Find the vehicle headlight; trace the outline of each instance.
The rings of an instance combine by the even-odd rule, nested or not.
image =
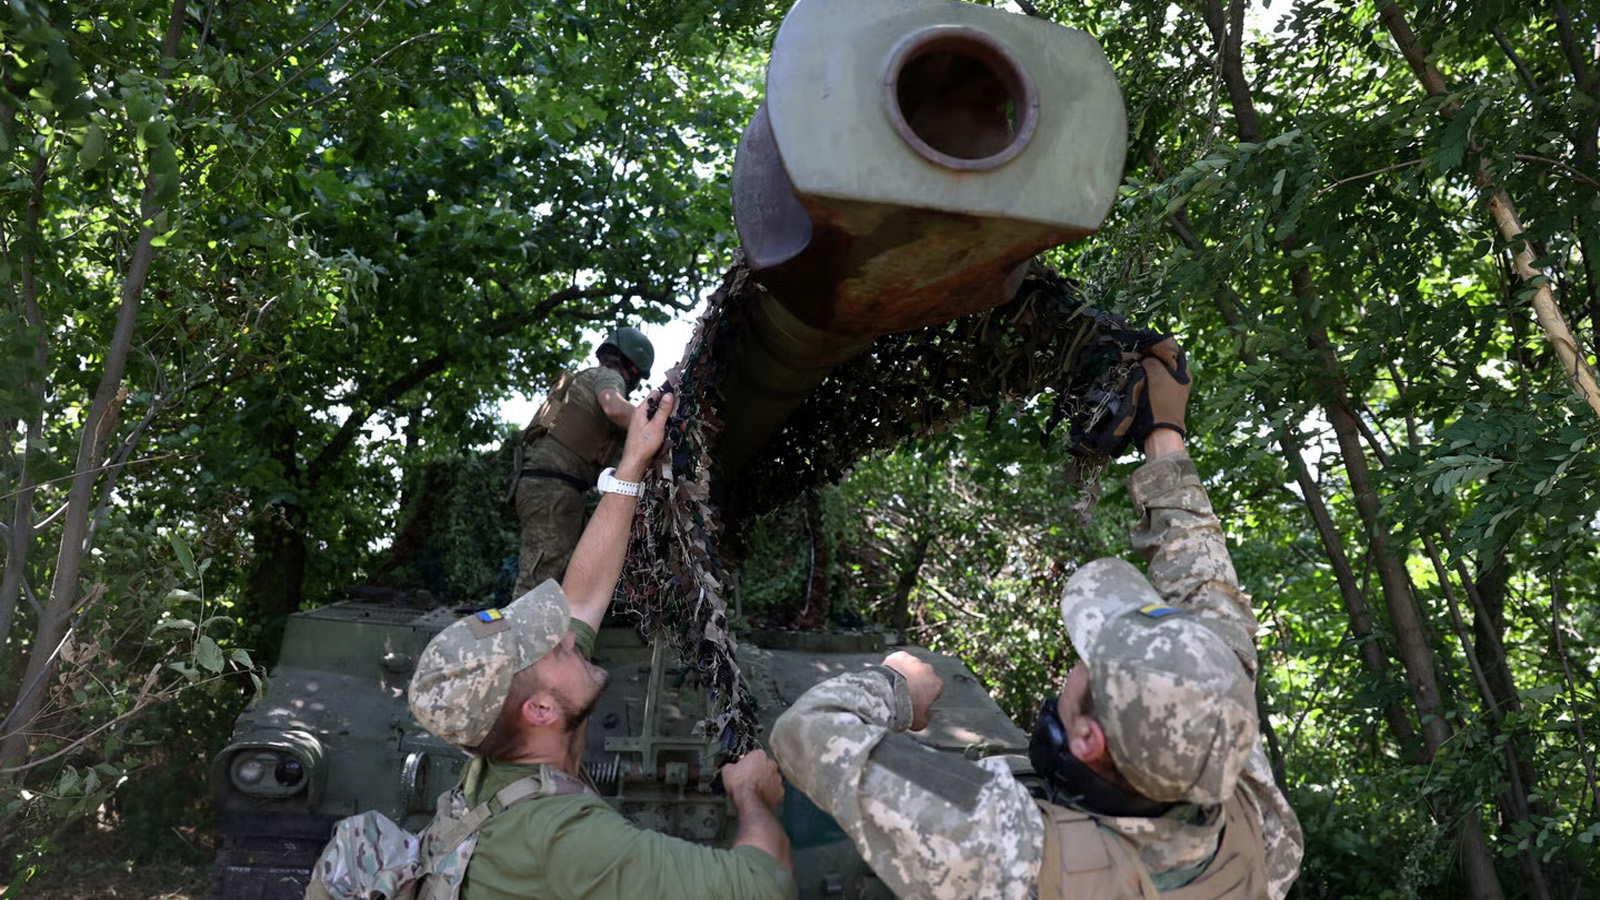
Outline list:
[[[254,798],[275,799],[303,798],[314,803],[320,791],[319,777],[323,752],[321,744],[313,735],[299,731],[260,731],[249,735],[225,749],[213,767],[213,783]],[[218,775],[226,781],[220,784]]]
[[[259,796],[290,796],[303,790],[307,784],[305,764],[293,755],[277,749],[246,750],[234,754],[230,767],[230,777],[234,786],[242,792]]]

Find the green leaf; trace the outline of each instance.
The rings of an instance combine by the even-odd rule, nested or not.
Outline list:
[[[224,664],[224,655],[219,645],[210,636],[201,636],[197,642],[196,647],[196,660],[199,666],[210,673],[220,673]]]
[[[131,122],[136,125],[142,124],[149,121],[155,114],[155,105],[148,96],[139,90],[131,90],[126,93],[124,101],[124,107]]]
[[[169,618],[164,618],[157,623],[151,632],[152,635],[169,630],[179,630],[188,633],[193,633],[196,629],[195,623],[189,619]]]
[[[194,560],[192,552],[187,542],[176,532],[170,532],[169,541],[185,573],[192,579],[198,581],[200,576]]]
[[[78,156],[79,164],[84,171],[91,171],[98,165],[105,146],[105,139],[103,131],[97,123],[91,122],[86,129],[82,146]]]
[[[158,203],[165,205],[177,197],[182,179],[175,148],[171,142],[165,142],[155,146],[150,157],[150,166],[157,179],[157,185],[155,198]]]

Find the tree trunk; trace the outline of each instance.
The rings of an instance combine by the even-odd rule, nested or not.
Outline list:
[[[1333,570],[1364,666],[1382,681],[1391,678],[1389,659],[1378,637],[1364,591],[1359,587],[1338,530],[1304,459],[1304,449],[1295,435],[1287,431],[1279,436],[1279,445],[1301,491],[1301,496]],[[1403,758],[1416,759],[1418,749],[1416,730],[1400,703],[1394,702],[1384,707],[1385,719],[1401,748]],[[1231,287],[1224,285],[1213,301],[1228,326],[1237,328],[1244,325],[1237,296]],[[1193,252],[1203,252],[1203,246],[1187,221],[1186,214],[1181,210],[1174,215],[1174,231]],[[1248,347],[1240,345],[1239,358],[1248,365],[1254,365],[1259,359]]]
[[[79,601],[79,575],[90,550],[87,541],[88,522],[95,505],[94,488],[126,389],[121,385],[154,252],[155,231],[151,223],[165,208],[158,198],[164,186],[154,165],[147,171],[140,206],[140,226],[126,270],[118,317],[111,341],[105,351],[103,372],[85,418],[67,504],[51,590],[41,610],[21,683],[26,687],[8,716],[12,730],[0,738],[0,770],[22,761],[30,754],[29,729],[43,704],[44,685],[55,666],[58,651]],[[165,60],[176,59],[185,16],[186,0],[174,0],[162,53]],[[170,66],[162,64],[157,77],[170,78]]]
[[[269,621],[280,620],[300,609],[303,598],[305,573],[309,555],[303,531],[306,521],[304,510],[299,504],[279,502],[269,505],[265,511],[259,514],[252,528],[254,563],[247,580],[246,590],[255,614]]]
[[[1534,288],[1531,300],[1538,321],[1554,349],[1567,379],[1575,392],[1600,416],[1600,384],[1578,345],[1554,296],[1550,278],[1533,266],[1536,256],[1530,243],[1520,238],[1524,230],[1515,207],[1508,195],[1493,184],[1486,162],[1480,161],[1476,174],[1477,182],[1487,195],[1486,208],[1490,219],[1505,240],[1513,246],[1512,263],[1517,277]],[[1447,93],[1443,77],[1431,61],[1431,49],[1421,45],[1402,12],[1391,2],[1383,5],[1379,15],[1429,96],[1440,96]],[[1455,109],[1447,107],[1440,111],[1445,116],[1453,115]]]
[[[827,573],[829,565],[829,551],[827,539],[824,533],[819,499],[816,490],[807,492],[803,500],[803,511],[807,528],[809,569],[799,613],[793,623],[793,627],[801,630],[814,631],[823,627],[831,613],[831,587]]]
[[[903,637],[911,625],[910,616],[909,597],[918,581],[920,570],[926,560],[932,536],[924,533],[915,540],[897,574],[896,586],[890,600],[891,623]]]
[[[1309,268],[1302,263],[1291,276],[1294,295],[1299,301],[1306,341],[1320,362],[1328,395],[1322,406],[1336,437],[1352,495],[1366,531],[1369,557],[1377,573],[1430,756],[1437,754],[1452,736],[1445,717],[1425,625],[1411,596],[1409,576],[1379,515],[1379,499],[1372,482],[1355,408],[1346,392],[1344,372],[1328,337],[1316,320],[1317,293]],[[1226,15],[1219,0],[1205,0],[1204,17],[1221,52],[1222,74],[1233,102],[1239,140],[1256,143],[1264,140],[1248,82],[1244,77],[1241,51],[1244,0],[1231,0]],[[1460,817],[1461,865],[1473,900],[1500,900],[1504,896],[1477,813],[1469,809]],[[1455,819],[1454,813],[1441,811],[1441,826]],[[1292,234],[1279,243],[1284,250],[1296,241]]]
[[[48,171],[48,159],[41,154],[35,162],[23,233],[20,237],[26,244],[20,266],[22,313],[25,324],[34,334],[34,370],[28,375],[27,390],[38,406],[28,420],[22,449],[16,458],[16,486],[11,501],[7,523],[3,573],[0,577],[0,648],[7,645],[25,583],[27,558],[34,542],[33,501],[35,486],[29,460],[31,449],[42,440],[45,393],[45,373],[48,362],[47,337],[37,299],[36,253],[45,182]],[[6,441],[15,432],[8,428],[5,432]],[[5,256],[10,257],[8,240]]]

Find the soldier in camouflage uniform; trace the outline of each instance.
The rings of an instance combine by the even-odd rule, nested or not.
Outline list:
[[[654,357],[653,347],[640,330],[627,326],[612,333],[595,350],[599,365],[560,377],[535,418],[523,432],[514,497],[521,537],[518,576],[513,596],[521,596],[543,581],[562,578],[581,532],[589,492],[603,469],[614,461],[635,408],[626,398],[649,373]]]
[[[504,609],[486,610],[453,623],[435,636],[421,654],[409,688],[410,709],[424,728],[475,756],[462,774],[461,810],[501,796],[508,787],[536,782],[531,798],[501,807],[481,828],[461,885],[460,900],[510,900],[514,898],[629,900],[640,898],[795,900],[790,844],[774,814],[785,790],[775,763],[759,750],[722,769],[721,779],[739,818],[732,850],[707,847],[636,827],[599,796],[580,768],[588,718],[610,675],[589,660],[596,634],[620,577],[643,473],[661,445],[674,401],[669,393],[652,417],[647,402],[636,409],[613,481],[602,483],[603,495],[572,556],[564,583],[543,582]]]
[[[969,763],[923,750],[900,731],[925,727],[942,684],[930,665],[903,651],[889,656],[882,667],[836,677],[811,689],[777,721],[770,742],[789,781],[837,819],[878,875],[902,898],[1180,898],[1184,900],[1282,900],[1298,872],[1304,844],[1298,821],[1272,776],[1260,741],[1254,692],[1256,618],[1240,587],[1219,525],[1184,446],[1183,424],[1190,379],[1182,352],[1170,338],[1148,351],[1131,389],[1127,427],[1148,458],[1128,483],[1140,518],[1132,542],[1148,563],[1149,580],[1125,560],[1101,559],[1081,567],[1070,579],[1061,601],[1064,623],[1081,661],[1070,671],[1060,695],[1043,703],[1028,755],[1037,776],[1018,779],[1000,757]]]

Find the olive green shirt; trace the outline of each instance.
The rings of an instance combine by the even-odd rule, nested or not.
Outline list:
[[[522,801],[491,818],[481,831],[460,894],[460,900],[638,900],[642,898],[697,900],[736,898],[743,900],[796,900],[799,892],[791,875],[775,858],[757,847],[743,846],[728,850],[708,847],[637,827],[596,794],[565,794]],[[468,796],[473,804],[518,779],[538,772],[539,766],[486,761],[484,780]],[[569,626],[576,636],[579,651],[591,656],[596,633],[587,623],[574,619]]]

